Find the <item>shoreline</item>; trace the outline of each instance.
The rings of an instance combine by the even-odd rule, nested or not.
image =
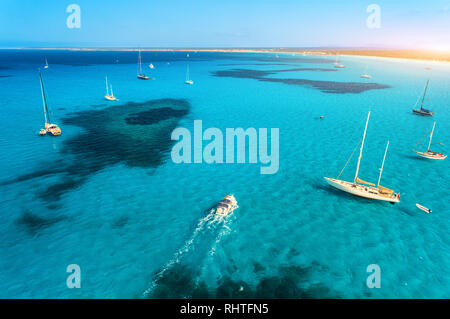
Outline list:
[[[310,55],[335,56],[337,54],[341,56],[346,56],[388,59],[394,61],[411,61],[439,63],[443,62],[450,63],[450,52],[429,51],[423,50],[414,50],[360,49],[327,49],[273,48],[140,48],[72,48],[68,47],[60,48],[45,47],[41,48],[31,48],[21,47],[19,48],[1,48],[0,50],[50,50],[73,51],[138,51],[138,50],[150,52],[211,52],[234,53],[265,53],[292,54],[306,56]]]

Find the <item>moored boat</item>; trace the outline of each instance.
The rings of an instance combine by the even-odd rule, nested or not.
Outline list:
[[[139,49],[138,58],[138,71],[137,78],[143,80],[147,80],[150,78],[144,74],[142,70],[142,61],[141,52]]]
[[[441,152],[435,152],[430,150],[432,140],[436,123],[437,122],[434,122],[432,130],[430,133],[429,143],[427,149],[428,150],[424,152],[412,150],[414,152],[421,157],[429,159],[440,160],[447,158],[447,155],[446,155]],[[422,139],[415,145],[417,146]]]
[[[44,115],[45,123],[44,127],[45,131],[49,133],[54,136],[57,136],[61,134],[61,130],[59,126],[55,124],[52,124],[50,118],[50,113],[48,112],[48,108],[46,98],[42,76],[39,68],[38,71],[40,79],[41,91],[41,92],[43,104]],[[44,135],[46,134],[42,134],[42,130],[41,128],[40,135]]]
[[[365,198],[396,203],[400,202],[400,194],[395,192],[391,189],[381,186],[380,183],[385,161],[387,152],[389,145],[389,140],[388,142],[385,151],[377,185],[362,180],[358,177],[360,164],[362,157],[365,138],[370,115],[370,110],[368,114],[361,144],[360,153],[357,164],[355,176],[353,182],[341,180],[339,178],[345,168],[343,169],[336,179],[327,177],[323,177],[329,185],[335,188],[348,193]]]
[[[421,205],[417,203],[416,202],[416,207],[427,213],[431,213],[432,211],[432,210]]]
[[[412,110],[414,114],[425,116],[433,116],[434,114],[435,113],[429,110],[424,108],[423,107],[424,102],[426,95],[427,89],[429,84],[429,80],[427,80],[427,81],[422,99],[420,109],[414,109]]]

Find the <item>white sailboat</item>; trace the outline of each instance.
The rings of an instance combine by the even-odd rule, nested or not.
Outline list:
[[[442,153],[434,152],[430,150],[432,139],[433,136],[436,123],[437,122],[434,122],[432,131],[430,133],[429,143],[427,149],[427,151],[423,152],[413,150],[416,154],[422,157],[430,159],[441,160],[445,159],[447,156]],[[416,145],[421,141],[419,139],[419,141]]]
[[[340,63],[339,59],[338,58],[338,54],[336,54],[336,59],[334,65],[335,68],[345,68],[346,66]]]
[[[340,180],[339,177],[344,169],[343,169],[336,179],[324,177],[328,184],[342,191],[358,196],[366,198],[394,203],[400,202],[400,194],[380,185],[381,178],[384,166],[386,156],[389,144],[389,140],[388,142],[385,151],[377,185],[362,180],[358,178],[359,171],[367,128],[370,116],[370,112],[369,110],[367,118],[363,137],[356,169],[355,178],[352,182]]]
[[[189,63],[187,66],[186,75],[186,79],[185,84],[189,84],[190,85],[194,84],[193,80],[190,80],[189,77]]]
[[[152,64],[150,64],[149,67],[150,69],[154,69],[154,65]]]
[[[108,88],[108,79],[106,75],[105,79],[106,83],[106,90],[105,99],[112,101],[118,101],[118,99],[114,96],[113,92],[112,85],[110,85],[110,91]]]
[[[361,78],[370,79],[372,78],[371,75],[370,76],[367,72],[367,67],[366,67],[363,74],[362,73]]]
[[[138,69],[137,78],[143,80],[148,80],[149,78],[149,77],[145,75],[142,71],[142,63],[141,50],[138,50]]]
[[[41,129],[39,134],[42,136],[46,134],[47,132],[54,136],[56,136],[61,135],[61,131],[60,127],[55,124],[52,124],[50,118],[50,114],[48,111],[47,101],[46,98],[44,86],[40,69],[38,69],[38,71],[40,79],[41,91],[43,106],[45,124],[43,129]]]
[[[45,64],[44,69],[47,69],[49,67],[47,59],[45,59]]]

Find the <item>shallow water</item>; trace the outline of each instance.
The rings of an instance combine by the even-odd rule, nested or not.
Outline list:
[[[147,82],[135,79],[137,52],[4,51],[0,52],[0,103],[4,135],[0,135],[0,298],[47,298],[235,297],[448,298],[450,293],[449,205],[450,161],[432,162],[416,158],[410,150],[433,125],[433,119],[413,115],[410,111],[421,94],[427,78],[431,79],[427,103],[437,122],[433,148],[440,150],[436,142],[450,143],[449,65],[433,64],[433,70],[425,70],[427,63],[351,57],[340,58],[347,68],[335,71],[332,58],[289,55],[190,52],[189,63],[194,86],[184,85],[187,60],[185,52],[143,52],[145,66],[152,63],[156,69],[145,71],[153,78]],[[260,164],[174,164],[170,158],[170,132],[178,125],[192,130],[195,119],[203,120],[203,128],[280,128],[280,169],[275,175],[260,175]],[[401,204],[393,205],[358,198],[330,189],[322,176],[336,177],[361,137],[368,109],[372,111],[360,172],[360,178],[376,182],[386,142],[391,140],[381,184],[401,192]],[[54,121],[62,127],[63,135],[55,138],[36,135],[44,123],[37,71],[47,56],[50,66],[43,75]],[[225,224],[199,228],[212,206],[229,192],[235,194],[240,207]],[[68,289],[66,268],[70,263],[81,266],[82,289]],[[380,264],[382,282],[380,290],[366,287],[368,264]],[[104,78],[107,74],[119,102],[104,101]],[[356,153],[341,176],[345,179],[352,180],[356,163]],[[432,214],[426,214],[415,207],[417,202],[432,209]],[[372,79],[365,80],[358,77],[366,68]]]

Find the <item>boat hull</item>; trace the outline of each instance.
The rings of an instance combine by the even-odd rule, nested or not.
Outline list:
[[[106,94],[105,99],[111,101],[115,101],[118,99],[116,97],[107,95]]]
[[[427,116],[433,116],[434,114],[434,112],[425,112],[421,110],[417,110],[413,109],[413,113],[418,115]]]
[[[324,177],[328,184],[333,187],[356,196],[377,200],[390,202],[393,203],[397,203],[401,201],[397,195],[382,195],[378,192],[377,188],[372,187],[368,187],[361,185],[345,181],[333,179],[332,178]]]
[[[447,155],[432,154],[425,152],[417,152],[415,153],[421,157],[434,160],[442,160],[448,157],[447,156]]]

